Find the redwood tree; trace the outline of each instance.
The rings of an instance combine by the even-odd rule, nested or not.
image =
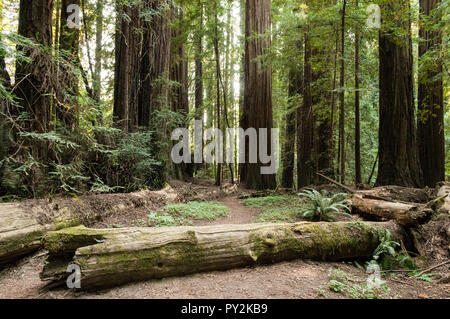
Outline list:
[[[410,35],[410,21],[408,0],[394,0],[396,1],[384,2],[382,9],[382,15],[383,23],[379,38],[379,54],[380,66],[379,75],[380,97],[379,155],[379,165],[377,185],[393,185],[422,187],[422,174],[419,161],[416,137],[415,112],[413,100],[412,55]],[[402,30],[405,35],[399,35],[398,30]]]
[[[312,55],[312,50],[311,41],[307,31],[305,37],[305,55],[303,85],[303,104],[299,110],[298,115],[298,125],[297,156],[297,178],[298,188],[304,187],[309,185],[313,182],[314,174],[313,146],[314,142],[314,134],[313,101],[311,87],[313,80],[313,74],[311,61]]]
[[[68,128],[73,130],[77,125],[77,113],[78,111],[76,97],[79,93],[78,86],[78,80],[73,69],[79,66],[79,28],[69,28],[68,19],[71,12],[68,12],[68,8],[70,4],[80,5],[80,0],[61,0],[60,13],[61,20],[59,24],[60,25],[59,38],[59,48],[63,53],[63,57],[67,64],[65,68],[60,70],[58,74],[63,80],[63,96],[59,97],[59,106],[56,111],[58,119]]]
[[[31,61],[27,62],[21,61],[16,64],[15,82],[16,84],[14,93],[19,99],[20,103],[23,108],[22,111],[27,112],[31,120],[27,126],[30,131],[41,133],[50,131],[50,112],[52,101],[51,93],[52,79],[52,64],[49,49],[52,45],[52,22],[53,0],[20,0],[18,33],[22,36],[26,37],[43,47],[17,47],[18,51],[22,51],[24,55],[30,57]],[[36,147],[33,153],[38,158],[44,155],[45,151]]]
[[[419,155],[424,178],[424,184],[430,187],[435,187],[438,182],[445,180],[445,147],[444,124],[444,106],[442,72],[442,62],[439,57],[433,56],[433,50],[438,51],[442,43],[442,36],[440,31],[430,28],[426,22],[422,20],[420,31],[420,36],[423,40],[419,46],[419,55],[422,59],[419,75],[419,102],[418,133]],[[441,0],[420,0],[420,11],[424,18],[430,19],[432,12],[440,4]],[[431,53],[431,57],[425,56]]]
[[[267,128],[268,132],[267,150],[271,153],[271,130],[273,126],[272,101],[272,72],[271,67],[264,65],[260,59],[262,55],[266,54],[271,44],[270,36],[262,36],[254,37],[255,33],[260,35],[270,31],[271,23],[271,0],[246,0],[245,29],[245,61],[244,65],[245,77],[244,107],[247,118],[247,124],[249,128],[254,128],[258,131],[259,128]],[[272,189],[276,187],[276,178],[275,174],[269,175],[261,175],[260,168],[264,165],[259,162],[254,164],[248,163],[246,171],[246,183],[248,188],[255,189]],[[258,154],[260,146],[258,144]],[[258,57],[259,61],[255,61]]]

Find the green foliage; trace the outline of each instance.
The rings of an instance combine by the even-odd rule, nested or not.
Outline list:
[[[328,275],[330,279],[327,284],[329,290],[335,293],[340,293],[344,294],[349,297],[355,299],[379,299],[385,297],[390,293],[390,288],[386,285],[384,285],[379,288],[372,288],[364,284],[355,284],[351,282],[357,281],[350,278],[350,276],[340,269],[333,268],[335,269],[330,269]]]
[[[229,209],[222,204],[214,202],[189,202],[185,204],[174,204],[166,205],[162,211],[158,212],[151,212],[148,219],[148,224],[151,226],[156,226],[160,227],[169,226],[192,225],[194,220],[214,220],[218,218],[228,216],[229,214]]]
[[[323,194],[320,193],[315,190],[308,190],[304,192],[299,194],[300,197],[304,197],[310,200],[313,207],[303,213],[304,217],[313,221],[335,221],[333,214],[339,214],[351,217],[351,215],[342,211],[343,210],[349,211],[348,203],[344,199],[346,196],[346,194],[336,194],[331,197],[327,197]]]
[[[302,218],[302,212],[309,208],[309,204],[305,203],[305,201],[296,195],[283,195],[281,196],[271,196],[245,199],[242,203],[246,206],[260,209],[264,211],[258,216],[258,222],[293,222]]]

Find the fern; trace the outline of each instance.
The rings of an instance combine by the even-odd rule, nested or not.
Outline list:
[[[315,190],[308,190],[304,192],[299,194],[300,197],[305,197],[310,200],[313,207],[303,213],[303,217],[313,221],[335,221],[333,214],[339,214],[351,217],[352,216],[344,211],[350,211],[348,205],[344,199],[346,195],[342,193],[336,194],[331,197],[327,197]]]

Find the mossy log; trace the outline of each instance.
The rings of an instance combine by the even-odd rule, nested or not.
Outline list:
[[[240,267],[278,262],[296,259],[309,259],[327,261],[332,261],[370,256],[379,244],[379,231],[389,230],[395,240],[404,240],[404,230],[394,223],[348,222],[324,223],[310,223],[305,222],[292,224],[262,224],[153,228],[131,228],[98,230],[79,227],[50,232],[44,238],[45,247],[50,253],[40,279],[48,281],[50,286],[64,285],[68,275],[66,271],[69,264],[78,264],[82,272],[81,289],[89,290],[110,287],[134,281],[165,278],[207,271],[225,270]]]
[[[429,222],[434,212],[445,202],[442,197],[425,204],[411,204],[374,199],[365,197],[365,195],[358,194],[354,194],[351,201],[353,211],[365,217],[369,217],[379,219],[393,220],[402,226],[413,227]]]
[[[134,209],[145,209],[155,202],[173,202],[173,195],[166,193],[166,189],[158,192],[144,191],[128,194],[113,194],[87,195],[76,198],[64,198],[49,200],[31,200],[20,203],[6,203],[0,204],[0,265],[7,264],[42,248],[41,238],[48,231],[52,231],[83,224],[88,225],[97,222],[110,215]]]

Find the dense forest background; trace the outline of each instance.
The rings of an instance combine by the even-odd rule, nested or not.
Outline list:
[[[367,184],[433,187],[450,176],[449,47],[449,0],[442,0],[350,0],[320,0],[303,1],[281,0],[177,0],[32,0],[11,1],[0,0],[0,196],[1,200],[53,194],[75,195],[87,192],[130,192],[145,188],[161,188],[169,178],[187,179],[191,177],[214,178],[218,186],[227,179],[257,189],[281,187],[296,188],[325,182],[316,172],[346,184]],[[171,131],[179,126],[193,128],[194,119],[202,120],[204,127],[280,128],[280,169],[277,175],[261,175],[259,169],[264,164],[240,164],[236,151],[233,164],[173,164],[170,159]],[[80,29],[74,26],[73,5],[80,7]],[[378,7],[381,19],[377,21]]]

